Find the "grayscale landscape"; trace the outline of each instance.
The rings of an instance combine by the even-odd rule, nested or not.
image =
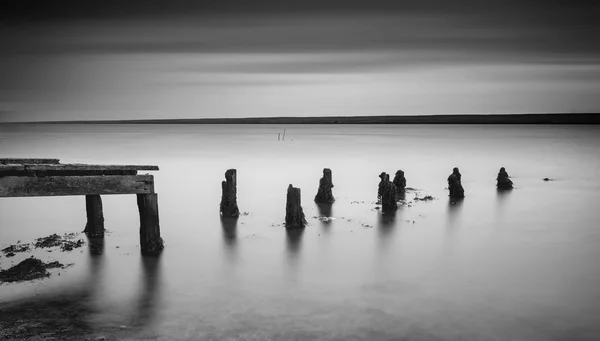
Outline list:
[[[600,60],[600,5],[575,1],[304,0],[141,1],[6,0],[0,14],[0,340],[173,340],[230,341],[269,340],[394,341],[595,341],[600,339]]]

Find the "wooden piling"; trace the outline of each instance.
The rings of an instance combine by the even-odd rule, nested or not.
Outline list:
[[[93,237],[100,237],[104,236],[104,222],[102,202],[100,195],[86,195],[86,206],[87,222],[84,231],[88,236]]]
[[[237,203],[237,174],[235,169],[228,169],[225,174],[226,181],[222,181],[222,197],[220,205],[220,212],[223,216],[230,217],[236,217],[240,215],[239,209]]]
[[[142,253],[147,254],[158,254],[164,247],[164,242],[160,235],[157,193],[151,193],[149,194],[137,194],[137,201],[140,217],[140,245]]]
[[[403,194],[405,193],[406,183],[406,179],[404,175],[404,171],[402,170],[398,170],[395,174],[395,176],[393,182],[396,187],[397,191],[397,193]]]
[[[323,171],[323,176],[320,180],[319,185],[318,192],[315,197],[314,201],[318,203],[334,203],[335,199],[332,193],[332,189],[334,186],[332,182],[332,174],[330,169],[326,168]]]
[[[452,198],[464,198],[464,190],[461,183],[461,175],[458,168],[456,167],[455,167],[452,174],[448,177],[448,184],[449,196]]]
[[[294,188],[291,183],[287,190],[286,214],[285,221],[286,228],[303,228],[307,223],[303,210],[301,206],[301,193],[300,188]]]

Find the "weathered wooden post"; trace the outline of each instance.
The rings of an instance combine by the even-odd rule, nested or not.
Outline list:
[[[102,201],[100,195],[93,194],[95,195],[86,195],[86,206],[87,222],[84,231],[88,236],[93,237],[100,237],[104,236],[104,219],[103,214]]]
[[[381,182],[379,183],[378,194],[378,199],[380,200],[382,207],[382,211],[387,212],[394,211],[397,209],[396,196],[396,187],[389,179],[389,175],[384,172],[380,174]]]
[[[323,171],[323,176],[320,180],[319,185],[318,192],[315,197],[314,201],[318,203],[334,203],[335,199],[332,193],[332,189],[334,186],[332,182],[332,174],[330,169],[326,168]]]
[[[140,217],[140,245],[142,253],[149,254],[158,254],[164,247],[164,242],[160,235],[157,193],[150,193],[148,194],[137,194],[137,201]]]
[[[461,183],[461,175],[458,168],[456,167],[455,167],[452,174],[448,177],[448,182],[449,196],[452,198],[464,198],[464,190]]]
[[[402,170],[398,170],[395,175],[393,182],[396,187],[398,193],[405,193],[406,183],[406,179],[404,175],[404,171]]]
[[[220,205],[220,211],[223,216],[232,217],[236,217],[240,215],[239,209],[237,205],[237,177],[235,169],[228,169],[225,174],[226,181],[222,181],[222,197]]]
[[[379,202],[380,201],[381,202],[382,197],[385,185],[387,181],[386,179],[389,179],[389,175],[386,174],[388,173],[382,172],[379,176],[379,177],[381,180],[378,185],[378,192],[377,197]]]
[[[504,167],[501,167],[497,176],[497,188],[501,190],[506,190],[513,189],[513,183],[509,178],[509,176],[506,171]]]
[[[307,223],[303,210],[301,206],[301,193],[300,188],[294,188],[291,183],[287,190],[286,214],[285,221],[286,228],[303,228]]]

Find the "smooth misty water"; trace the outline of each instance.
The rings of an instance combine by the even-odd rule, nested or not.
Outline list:
[[[125,325],[135,331],[132,338],[242,340],[596,340],[600,334],[600,234],[599,127],[567,126],[190,126],[165,125],[41,126],[0,126],[0,157],[57,157],[64,163],[128,164],[158,164],[161,170],[155,173],[162,233],[167,247],[159,259],[139,256],[137,207],[134,195],[103,196],[107,234],[102,256],[92,256],[87,247],[68,253],[35,252],[35,256],[76,264],[41,282],[0,285],[0,305],[58,295],[82,304],[81,317],[96,328]],[[56,233],[81,231],[85,224],[84,197],[0,199],[0,246]],[[380,171],[392,173],[403,168],[409,185],[438,199],[400,208],[394,218],[374,209]],[[234,222],[219,219],[220,184],[228,167],[238,169],[238,201],[241,211],[250,213]],[[287,233],[283,226],[286,189],[289,183],[301,188],[303,205],[309,224],[303,232]],[[329,212],[312,202],[323,167],[332,168],[336,201]],[[445,189],[447,177],[455,165],[461,168],[466,197],[462,204],[450,205]],[[494,179],[500,167],[505,166],[517,188],[511,192],[497,193]],[[0,259],[2,269],[32,254],[26,254]],[[337,218],[327,222],[313,218],[322,215]],[[286,127],[286,141],[276,140]]]

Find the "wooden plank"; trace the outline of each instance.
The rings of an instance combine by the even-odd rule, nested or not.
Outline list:
[[[50,170],[35,170],[39,168],[30,169],[31,165],[23,165],[12,164],[8,165],[0,165],[0,176],[28,176],[32,177],[55,176],[80,176],[103,175],[136,175],[138,170],[125,170],[111,169],[107,170],[98,169],[88,170],[90,169],[76,168],[71,169],[68,167],[56,167]],[[45,166],[43,169],[47,169]]]
[[[57,164],[59,163],[59,159],[44,158],[0,158],[0,164]]]
[[[145,194],[154,193],[154,179],[152,175],[124,175],[120,176],[80,176],[16,177],[12,176],[4,177],[0,177],[0,197],[19,197],[42,196],[58,196],[81,195],[104,194]]]
[[[0,164],[0,173],[7,172],[23,171],[25,170],[25,166],[21,164]]]
[[[101,165],[79,164],[37,164],[35,165],[25,165],[25,169],[29,171],[114,171],[147,170],[159,170],[158,166],[154,165]]]

